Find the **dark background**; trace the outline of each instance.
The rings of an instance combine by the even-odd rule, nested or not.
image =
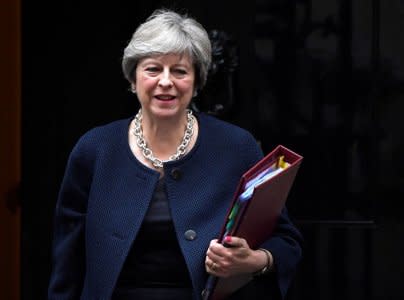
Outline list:
[[[22,1],[23,90],[22,95],[23,196],[22,203],[22,299],[45,299],[49,277],[53,213],[59,187],[68,155],[78,138],[89,128],[133,115],[139,106],[121,72],[122,52],[136,27],[156,8],[166,7],[189,13],[204,25],[221,48],[215,52],[216,70],[212,70],[205,91],[198,96],[195,104],[198,108],[250,130],[261,144],[266,153],[280,143],[305,156],[288,200],[290,213],[305,236],[304,256],[288,299],[403,299],[404,258],[403,219],[400,202],[404,201],[404,121],[404,0],[320,0],[282,1],[278,0],[232,1],[125,1],[105,3],[94,1]]]

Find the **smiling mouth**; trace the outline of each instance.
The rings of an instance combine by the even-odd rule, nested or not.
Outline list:
[[[158,95],[156,96],[155,96],[158,100],[167,101],[173,100],[177,97],[170,95]]]

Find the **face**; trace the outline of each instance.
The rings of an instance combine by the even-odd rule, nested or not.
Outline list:
[[[189,104],[193,95],[195,79],[195,71],[192,61],[188,55],[166,54],[166,55],[147,57],[140,60],[136,69],[136,92],[142,108],[143,114],[147,114],[151,117],[156,118],[180,117],[185,114],[185,111]]]

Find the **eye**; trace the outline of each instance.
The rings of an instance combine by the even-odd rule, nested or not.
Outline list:
[[[173,73],[177,75],[177,76],[181,76],[182,77],[186,75],[187,74],[187,70],[180,68],[175,68],[173,71]]]
[[[145,68],[145,72],[152,75],[157,74],[159,72],[159,68],[155,66],[150,66]]]
[[[158,68],[156,67],[147,67],[146,70],[148,72],[158,72]]]
[[[188,72],[184,69],[179,68],[175,69],[175,73],[176,72],[180,74],[185,74]]]

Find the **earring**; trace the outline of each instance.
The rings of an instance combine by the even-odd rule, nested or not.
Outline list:
[[[193,97],[196,97],[198,94],[197,90],[195,90],[193,94]]]
[[[136,89],[134,85],[132,85],[130,89],[133,94],[136,94]]]

